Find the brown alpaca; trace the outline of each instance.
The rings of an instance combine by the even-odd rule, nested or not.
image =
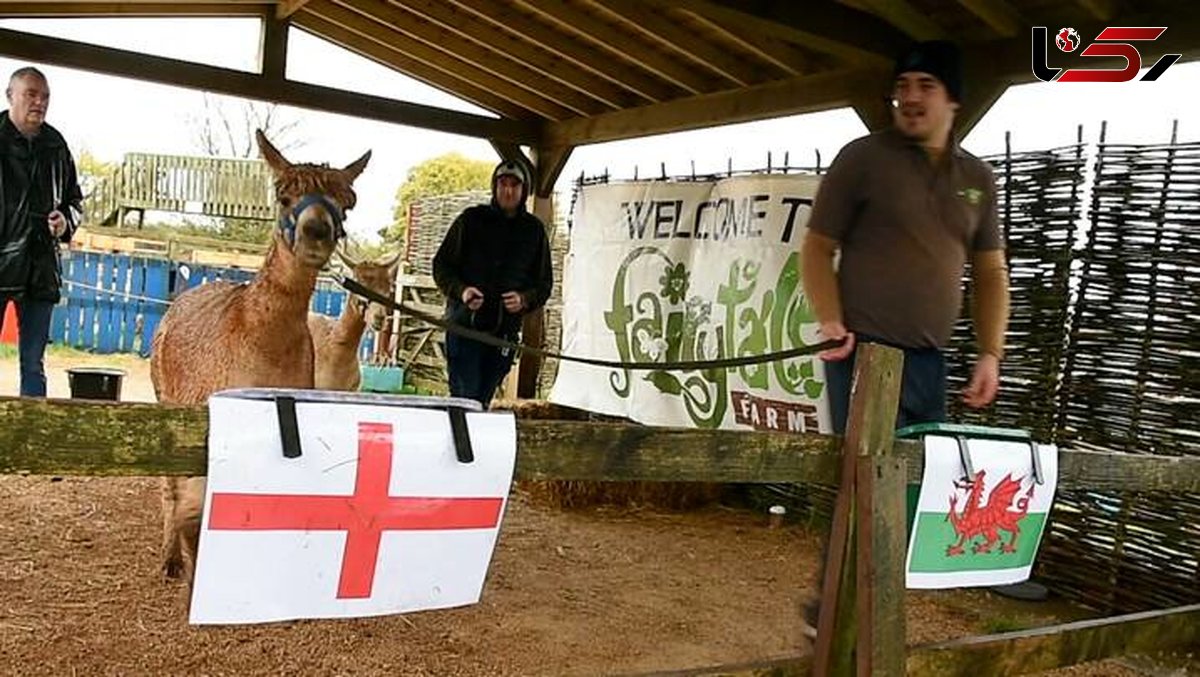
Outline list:
[[[370,152],[342,170],[310,164],[290,164],[259,130],[257,137],[259,148],[274,175],[276,195],[283,214],[257,277],[248,283],[212,282],[187,291],[173,302],[156,331],[152,344],[151,377],[159,403],[203,404],[218,390],[243,387],[313,388],[314,351],[306,320],[318,272],[328,261],[342,232],[341,216],[355,205],[356,197],[351,185],[368,163]],[[205,487],[204,478],[165,478],[163,488],[164,531],[162,571],[169,577],[193,578]]]
[[[308,314],[308,325],[315,349],[315,388],[325,390],[357,391],[362,382],[358,355],[360,343],[367,326],[379,332],[389,312],[378,304],[350,295],[337,319],[315,313]],[[380,262],[361,262],[353,259],[342,250],[335,252],[350,269],[352,277],[373,291],[391,298],[399,265],[399,253]]]

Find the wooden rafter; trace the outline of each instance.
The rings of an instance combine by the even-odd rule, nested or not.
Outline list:
[[[693,94],[714,90],[718,88],[712,78],[704,77],[684,63],[646,45],[634,43],[627,34],[589,14],[559,0],[519,0],[520,5],[545,20],[571,33],[582,37],[606,50],[606,57],[610,59],[614,57],[643,69]]]
[[[809,55],[787,43],[769,36],[754,35],[748,31],[738,27],[719,24],[707,17],[690,12],[683,12],[688,21],[712,33],[722,34],[725,38],[764,61],[771,63],[789,75],[796,76],[810,71],[813,67],[813,60]]]
[[[547,124],[541,143],[545,145],[579,145],[749,121],[811,112],[850,105],[862,78],[880,78],[880,71],[841,70],[772,82],[741,89],[697,96],[579,119]]]
[[[906,0],[856,0],[856,4],[862,5],[865,9],[878,16],[916,40],[933,40],[946,38],[945,31],[925,13],[919,10]]]
[[[270,102],[458,134],[527,143],[535,137],[534,123],[492,118],[425,105],[399,101],[300,82],[278,80],[247,72],[149,55],[0,28],[0,54],[54,65]]]
[[[546,119],[559,120],[573,117],[573,112],[559,104],[515,86],[491,73],[484,71],[417,40],[413,39],[374,19],[328,0],[313,0],[302,12],[320,17],[355,34],[360,41],[365,39],[422,63],[449,76],[446,81],[462,80],[469,82],[472,86],[490,91],[514,104],[533,111]]]
[[[279,19],[286,19],[294,14],[301,9],[310,0],[278,0],[276,8],[276,17]]]
[[[403,4],[405,9],[446,30],[487,50],[492,62],[510,60],[534,70],[543,78],[548,78],[600,102],[612,109],[619,109],[640,102],[625,89],[587,71],[583,71],[527,41],[508,33],[498,32],[489,24],[473,15],[441,0],[405,0]]]
[[[356,54],[458,97],[477,106],[511,119],[527,119],[539,117],[535,112],[512,103],[490,91],[476,86],[467,81],[455,78],[379,43],[361,40],[356,34],[308,12],[303,11],[292,17],[295,26],[323,40],[328,41]]]
[[[984,22],[1000,36],[1008,38],[1017,36],[1026,24],[1011,3],[1006,0],[959,0],[960,4]]]
[[[902,32],[876,16],[827,0],[802,3],[791,0],[651,0],[657,4],[684,9],[724,24],[737,26],[752,33],[781,39],[862,67],[890,66],[895,54],[910,40]]]
[[[587,0],[588,4],[609,14],[628,28],[678,53],[738,86],[743,86],[770,79],[761,71],[739,59],[734,55],[716,45],[701,39],[694,33],[684,28],[639,0]]]
[[[501,83],[497,93],[511,98],[521,92],[527,97],[541,98],[569,111],[569,115],[588,115],[612,109],[604,103],[555,81],[548,81],[527,66],[494,51],[490,48],[463,39],[386,0],[336,0],[333,4],[357,13],[374,24],[370,32],[383,35],[390,41],[421,45],[423,53],[433,53],[433,65],[444,63],[485,75]]]
[[[41,2],[37,1],[15,2],[0,2],[0,17],[47,18],[61,18],[107,16],[134,17],[222,17],[245,16],[269,16],[275,7],[272,3],[258,0],[254,2],[160,2]]]
[[[447,2],[488,22],[492,29],[536,44],[543,49],[581,69],[603,78],[635,94],[648,102],[662,101],[674,97],[680,90],[624,63],[608,59],[605,54],[593,48],[589,48],[571,36],[554,30],[537,21],[512,22],[511,14],[501,5],[491,0],[444,0]]]

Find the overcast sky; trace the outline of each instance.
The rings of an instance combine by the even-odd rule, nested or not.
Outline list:
[[[1181,140],[1200,140],[1200,109],[1186,101],[1200,91],[1200,63],[1175,64],[1158,81],[1108,84],[1041,83],[1011,88],[964,141],[965,148],[980,155],[1003,151],[1005,131],[1012,131],[1016,151],[1073,144],[1077,124],[1084,124],[1086,139],[1096,139],[1101,120],[1108,120],[1110,142],[1166,142],[1169,138],[1172,119],[1179,119]],[[732,159],[735,169],[764,167],[770,152],[776,165],[787,152],[793,165],[813,165],[817,151],[826,165],[842,145],[867,131],[851,109],[840,110],[576,148],[557,185],[568,200],[571,181],[582,173],[593,175],[608,171],[618,177],[657,175],[664,161],[669,174],[720,170]],[[48,75],[53,95],[48,120],[63,132],[77,155],[85,148],[105,161],[118,161],[125,152],[195,154],[193,119],[204,109],[201,92],[39,64]],[[390,221],[395,192],[411,165],[452,150],[490,161],[498,159],[484,140],[286,107],[285,114],[299,121],[298,135],[307,142],[290,155],[293,160],[346,165],[370,148],[373,160],[356,184],[360,201],[346,223],[354,235],[371,236]],[[259,23],[252,19],[111,19],[11,20],[0,20],[0,26],[244,70],[255,69]],[[288,78],[469,112],[484,113],[476,107],[295,29],[290,37]],[[7,73],[27,63],[0,57],[0,72]]]

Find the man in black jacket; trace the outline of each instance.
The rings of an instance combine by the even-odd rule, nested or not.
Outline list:
[[[553,277],[550,249],[544,226],[538,218],[524,209],[530,181],[524,166],[519,163],[506,161],[499,164],[492,174],[492,203],[468,208],[453,222],[433,260],[433,272],[436,283],[447,300],[447,316],[453,322],[515,342],[518,338],[523,316],[543,306],[551,294]],[[487,408],[497,387],[511,368],[513,352],[447,333],[446,342],[447,365],[451,395],[477,400]]]
[[[46,385],[43,358],[48,339],[52,310],[60,298],[61,271],[58,244],[69,242],[79,222],[82,196],[70,151],[62,135],[45,121],[50,92],[46,77],[36,68],[26,67],[13,72],[6,91],[9,108],[0,118],[0,293],[0,326],[3,321],[3,308],[11,299],[16,305],[19,332],[20,392],[22,396],[45,397]]]

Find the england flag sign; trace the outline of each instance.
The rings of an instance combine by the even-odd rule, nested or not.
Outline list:
[[[475,460],[459,462],[447,409],[401,402],[348,394],[330,402],[297,390],[295,408],[301,456],[284,457],[275,401],[257,391],[226,391],[210,398],[209,473],[190,615],[192,624],[237,624],[312,618],[362,617],[475,604],[480,598],[511,484],[516,452],[515,418],[509,413],[468,412],[465,417]]]

